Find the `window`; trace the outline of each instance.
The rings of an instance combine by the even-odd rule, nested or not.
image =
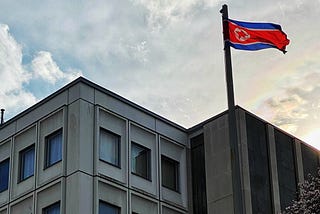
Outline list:
[[[9,175],[9,165],[10,159],[7,159],[3,161],[0,164],[0,192],[4,191],[8,189]]]
[[[179,191],[179,162],[176,161],[172,159],[162,155],[161,158],[161,164],[162,182],[162,186],[163,186],[170,189],[175,191]]]
[[[120,209],[121,211],[120,207],[118,207],[102,201],[99,201],[99,214],[120,214]]]
[[[100,129],[100,139],[99,152],[99,156],[100,160],[104,161],[110,164],[115,166],[120,167],[120,143],[121,137],[118,135],[104,129]]]
[[[49,135],[45,138],[45,168],[47,168],[62,160],[62,129],[59,130]]]
[[[19,155],[20,159],[20,172],[19,181],[22,181],[34,175],[34,160],[35,156],[34,145],[31,146],[19,152],[21,153]]]
[[[58,203],[55,203],[43,209],[43,210],[42,214],[60,214],[60,202],[56,202]]]
[[[131,147],[131,168],[132,166],[131,172],[134,174],[142,177],[149,180],[151,179],[150,172],[151,171],[150,166],[151,166],[150,161],[151,163],[150,156],[150,149],[146,148],[142,146],[132,142]]]

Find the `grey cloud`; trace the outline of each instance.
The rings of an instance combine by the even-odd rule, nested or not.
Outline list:
[[[316,71],[311,72],[300,79],[299,83],[295,86],[288,87],[285,92],[280,98],[276,96],[267,100],[262,104],[265,108],[269,108],[273,114],[269,120],[276,125],[298,136],[302,136],[306,133],[308,133],[312,130],[317,130],[320,123],[320,86],[319,82],[320,78],[320,72]]]
[[[24,51],[33,56],[40,50],[46,50],[51,53],[60,70],[65,71],[69,68],[77,68],[84,71],[84,75],[104,86],[136,102],[186,126],[193,125],[195,120],[201,120],[213,114],[226,108],[222,43],[220,4],[225,1],[207,0],[161,1],[162,5],[158,4],[159,1],[142,0],[120,1],[116,0],[104,1],[53,1],[39,3],[35,1],[27,5],[18,4],[8,0],[1,1],[0,18],[14,27],[14,34],[18,41],[25,45]],[[230,13],[233,18],[262,21],[276,21],[283,20],[285,27],[293,38],[292,50],[287,56],[292,56],[294,52],[300,54],[301,49],[295,41],[297,27],[292,20],[302,25],[305,33],[308,27],[306,19],[298,19],[296,14],[304,14],[308,7],[320,8],[315,6],[317,2],[313,0],[301,5],[298,0],[285,4],[279,5],[287,1],[263,1],[235,0],[228,1]],[[282,61],[291,61],[292,57],[275,59],[276,57],[259,52],[254,54],[235,51],[233,60],[238,102],[241,105],[251,98],[246,87],[253,74],[245,71],[252,70],[260,79],[257,84],[266,82],[265,74],[271,64],[276,64]],[[312,96],[310,92],[316,90],[312,88],[307,92],[294,90],[301,87],[294,86],[290,90],[286,87],[286,96],[295,98],[286,99],[281,97],[266,104],[270,109],[284,108],[283,112],[286,113],[286,105],[304,106],[301,101],[310,102]],[[279,124],[297,124],[296,117],[305,113],[296,108],[288,114],[289,122],[278,113]],[[307,120],[299,118],[299,122]],[[318,34],[313,32],[316,39]],[[303,88],[308,88],[304,83]]]

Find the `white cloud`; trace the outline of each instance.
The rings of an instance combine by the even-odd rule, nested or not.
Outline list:
[[[38,52],[34,59],[32,61],[32,68],[34,72],[36,78],[41,78],[46,81],[52,84],[56,84],[55,83],[58,79],[63,78],[63,73],[52,59],[51,53],[43,51],[39,51],[41,52]]]
[[[52,58],[51,53],[45,51],[41,51],[39,52],[38,52],[34,59],[32,61],[32,67],[35,77],[36,78],[40,78],[47,82],[51,84],[55,84],[58,81],[63,81],[68,82],[80,76],[82,72],[78,71],[71,71],[67,73],[60,70],[60,69],[56,63]]]
[[[147,19],[149,28],[151,28],[153,32],[157,32],[161,30],[166,27],[166,25],[177,23],[183,21],[185,21],[188,17],[192,17],[197,11],[197,9],[211,8],[218,5],[222,0],[188,0],[178,1],[166,0],[162,1],[154,0],[130,0],[136,4],[139,4],[146,8],[148,12]]]
[[[68,72],[61,71],[55,62],[54,62],[50,53],[42,51],[38,52],[34,59],[32,61],[31,65],[22,63],[23,53],[22,47],[10,33],[8,25],[0,24],[0,75],[1,79],[0,90],[0,108],[6,108],[6,118],[11,117],[35,103],[38,99],[27,87],[29,83],[37,79],[41,80],[40,84],[44,84],[48,83],[53,84],[57,82],[64,84],[72,80],[81,75],[80,71],[70,69]],[[28,69],[30,67],[33,69]]]
[[[1,78],[0,91],[0,107],[7,109],[8,114],[20,111],[26,107],[34,103],[36,99],[32,94],[24,90],[23,85],[29,81],[32,75],[22,67],[22,49],[21,45],[16,42],[14,38],[10,35],[8,26],[0,23],[0,74]]]

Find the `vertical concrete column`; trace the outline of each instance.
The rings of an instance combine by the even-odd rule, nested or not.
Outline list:
[[[190,213],[193,213],[193,200],[192,183],[192,170],[191,165],[192,167],[191,158],[191,151],[190,147],[186,149],[187,151],[187,182],[188,200],[188,209]],[[191,137],[188,141],[190,142]]]
[[[78,172],[71,175],[66,178],[66,204],[65,202],[66,210],[66,214],[86,214],[93,213],[93,177],[84,173]]]
[[[280,213],[281,211],[280,199],[279,186],[278,180],[277,165],[276,152],[275,141],[274,128],[269,124],[267,125],[268,131],[268,137],[269,143],[268,141],[269,148],[269,152],[270,158],[269,156],[270,164],[271,179],[272,189],[272,194],[274,213]]]
[[[67,155],[67,167],[66,190],[66,213],[71,214],[83,214],[92,213],[93,207],[93,158],[94,136],[94,108],[93,104],[82,99],[78,99],[69,105],[68,110],[68,120]]]
[[[67,153],[67,175],[79,170],[89,174],[93,174],[93,158],[94,128],[94,109],[93,104],[87,102],[83,100],[78,100],[73,103],[69,105],[68,116],[68,130]]]
[[[238,139],[239,145],[239,151],[241,167],[240,170],[241,170],[242,188],[244,203],[245,214],[252,214],[252,204],[251,197],[250,176],[250,172],[249,163],[248,150],[247,137],[246,122],[245,113],[242,109],[237,109],[236,113],[237,121],[238,133],[240,134],[238,135],[239,141]]]
[[[208,213],[225,213],[232,214],[234,213],[233,192],[232,184],[231,163],[230,145],[229,144],[228,119],[227,115],[225,115],[209,123],[204,126],[204,138],[205,160],[206,177],[207,197],[207,205]]]
[[[300,183],[304,182],[304,173],[302,157],[301,148],[301,142],[299,140],[295,139],[294,142],[295,148],[296,166],[297,180],[298,178],[297,182]]]

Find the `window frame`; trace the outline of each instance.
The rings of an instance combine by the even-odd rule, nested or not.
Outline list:
[[[133,141],[131,141],[131,152],[130,150],[131,156],[131,174],[135,175],[136,176],[140,177],[149,181],[152,181],[152,171],[151,167],[152,163],[151,156],[151,149],[135,142]],[[139,147],[147,151],[147,164],[146,162],[147,168],[147,177],[144,177],[144,176],[137,173],[133,171],[132,161],[133,161],[132,151],[132,147],[133,145],[137,147]]]
[[[60,207],[61,209],[60,202],[61,201],[58,201],[54,203],[47,206],[43,208],[42,207],[42,212],[40,213],[45,214],[51,214],[47,212],[50,211],[47,209],[51,209],[56,207],[57,205],[59,208],[59,214],[60,212]]]
[[[122,213],[121,212],[121,207],[118,206],[107,202],[102,200],[99,200],[98,214],[100,214],[100,208],[101,204],[107,205],[108,206],[112,208],[115,208],[117,213],[118,214]]]
[[[9,186],[10,176],[10,159],[9,157],[5,159],[0,162],[0,166],[1,165],[7,162],[8,164],[8,173],[7,171],[8,175],[7,174],[8,178],[6,185],[6,188],[2,189],[0,189],[0,193],[8,190]]]
[[[57,164],[62,161],[63,154],[62,156],[63,150],[63,129],[61,128],[51,133],[45,137],[44,156],[45,154],[44,161],[44,170],[52,166]],[[49,145],[50,139],[51,139],[61,134],[61,155],[60,159],[52,163],[50,163],[50,151],[49,151],[51,147]]]
[[[102,127],[100,127],[99,134],[99,160],[103,162],[118,168],[121,169],[121,135],[115,133]],[[100,154],[101,152],[100,146],[101,144],[101,133],[103,133],[103,132],[107,134],[111,135],[117,138],[117,142],[118,150],[117,154],[116,154],[118,158],[117,164],[115,164],[106,160],[102,159]]]
[[[180,162],[173,159],[169,157],[162,154],[161,157],[161,186],[176,192],[180,193]],[[174,180],[175,186],[177,188],[173,188],[169,186],[164,184],[163,181],[163,177],[162,179],[163,173],[163,161],[167,161],[168,163],[172,163],[174,167],[175,182]]]
[[[18,183],[19,183],[26,180],[31,177],[34,176],[35,166],[36,151],[35,150],[35,144],[31,144],[31,145],[25,148],[20,151],[19,152],[19,176]],[[24,169],[24,158],[25,154],[33,150],[34,153],[33,158],[33,173],[31,174],[26,177],[22,177]]]

